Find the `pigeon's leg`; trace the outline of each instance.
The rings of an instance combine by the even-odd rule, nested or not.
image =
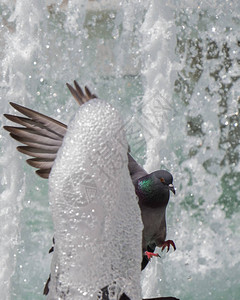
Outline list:
[[[150,260],[153,256],[157,257],[161,257],[160,256],[158,253],[148,252],[150,251],[145,251],[144,255],[145,254],[148,258]]]
[[[160,248],[162,248],[162,252],[167,246],[167,253],[169,250],[171,245],[173,248],[175,252],[176,248],[175,243],[171,240],[166,240],[168,241],[164,241],[161,245]]]

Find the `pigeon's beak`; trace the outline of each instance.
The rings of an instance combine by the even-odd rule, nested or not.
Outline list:
[[[175,196],[176,192],[176,191],[173,185],[174,184],[169,184],[168,186],[169,190],[173,192]]]

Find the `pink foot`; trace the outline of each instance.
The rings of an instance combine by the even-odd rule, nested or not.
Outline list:
[[[176,248],[175,244],[172,240],[168,240],[164,242],[163,243],[160,247],[162,248],[162,252],[167,246],[167,253],[169,250],[171,245],[173,248],[175,252]]]
[[[144,254],[148,257],[149,261],[153,256],[157,257],[161,257],[160,256],[158,253],[154,253],[146,251],[145,252]]]

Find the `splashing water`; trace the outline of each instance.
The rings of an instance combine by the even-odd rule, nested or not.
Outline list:
[[[158,293],[178,296],[182,299],[238,299],[240,295],[239,282],[239,202],[239,140],[240,136],[239,125],[239,81],[240,75],[239,56],[240,52],[237,31],[239,20],[239,4],[231,1],[231,6],[208,4],[190,7],[185,4],[181,7],[175,7],[169,2],[163,4],[155,1],[149,9],[142,28],[146,46],[144,50],[147,59],[144,72],[147,82],[147,93],[144,97],[145,101],[149,101],[149,96],[161,99],[153,110],[161,112],[158,119],[159,123],[155,122],[156,112],[151,119],[156,133],[149,137],[148,149],[149,154],[146,167],[152,169],[162,165],[167,168],[174,174],[175,182],[178,188],[176,200],[172,199],[168,212],[169,216],[168,222],[170,226],[168,233],[168,238],[174,238],[177,246],[177,252],[165,256],[145,271],[145,277],[143,281],[143,289],[147,296],[154,296]],[[146,107],[145,112],[150,117],[151,107]],[[161,12],[160,18],[156,11]]]
[[[96,94],[106,99],[122,113],[131,149],[140,162],[146,161],[145,167],[149,171],[160,168],[167,168],[173,175],[178,194],[171,198],[167,211],[168,237],[176,242],[177,252],[162,254],[162,259],[152,260],[142,275],[143,296],[171,295],[184,299],[240,299],[239,266],[240,215],[239,206],[240,175],[239,162],[239,112],[240,44],[238,35],[240,8],[238,1],[198,1],[194,5],[189,1],[136,1],[127,2],[89,1],[33,1],[0,1],[1,25],[0,33],[1,53],[1,112],[9,112],[8,101],[20,103],[67,123],[74,114],[76,108],[65,86],[65,82],[71,82],[75,79],[96,88]],[[49,274],[51,258],[48,254],[53,231],[48,205],[47,183],[33,175],[32,171],[15,151],[15,143],[1,132],[1,264],[0,279],[3,299],[43,299],[42,288]]]
[[[140,209],[136,200],[135,192],[127,166],[127,152],[128,146],[119,114],[116,110],[103,100],[96,99],[91,101],[79,108],[70,124],[49,179],[50,199],[55,230],[54,235],[55,242],[51,272],[51,284],[48,299],[96,299],[103,287],[111,285],[111,290],[114,294],[111,299],[117,299],[118,290],[127,294],[130,299],[141,299],[140,276],[141,272],[140,267],[142,259],[142,248],[141,241],[142,225]]]

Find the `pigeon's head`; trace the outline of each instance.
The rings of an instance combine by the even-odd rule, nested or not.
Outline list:
[[[142,204],[155,207],[156,206],[166,206],[168,202],[169,198],[169,191],[172,191],[175,195],[175,189],[173,185],[173,178],[171,174],[167,171],[163,170],[159,170],[154,172],[139,179],[137,185],[136,192],[139,198],[139,201],[140,205]]]
[[[173,185],[173,178],[172,174],[165,170],[159,170],[152,173],[150,174],[157,178],[160,182],[160,186],[161,185],[163,189],[170,191],[171,191],[175,194],[176,193],[175,189]]]

